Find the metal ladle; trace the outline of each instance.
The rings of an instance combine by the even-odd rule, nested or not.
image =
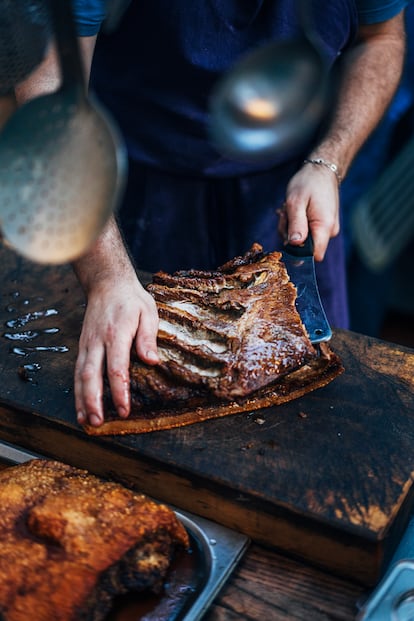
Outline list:
[[[300,38],[269,43],[255,50],[237,63],[217,84],[210,101],[210,132],[212,140],[219,151],[233,158],[254,161],[267,159],[305,142],[315,130],[323,115],[327,100],[327,67],[320,54],[308,18],[305,0],[300,5],[300,19],[304,33]]]
[[[61,85],[56,92],[38,97],[23,105],[8,121],[0,135],[0,223],[6,240],[22,255],[37,262],[55,264],[74,260],[86,251],[102,230],[116,206],[125,179],[126,159],[124,146],[107,114],[86,93],[85,79],[69,1],[65,0],[48,0],[61,69]]]

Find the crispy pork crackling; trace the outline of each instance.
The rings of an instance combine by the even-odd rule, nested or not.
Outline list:
[[[101,427],[84,426],[87,432],[96,435],[143,432],[180,426],[211,418],[277,404],[297,397],[327,383],[342,371],[341,363],[328,346],[313,347],[295,305],[296,288],[290,281],[279,252],[264,253],[260,244],[255,244],[244,256],[235,258],[214,271],[182,271],[171,274],[157,272],[148,288],[156,301],[160,319],[158,338],[159,365],[147,366],[132,353],[130,369],[132,404],[132,414],[127,420],[118,419],[108,404],[106,420]]]
[[[189,545],[187,532],[172,510],[118,484],[102,481],[89,473],[56,461],[44,460],[33,460],[0,471],[0,620],[8,621],[99,621],[105,618],[116,595],[130,591],[160,590],[175,550]]]

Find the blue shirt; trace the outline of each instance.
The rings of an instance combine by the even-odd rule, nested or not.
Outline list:
[[[208,177],[239,176],[261,170],[264,163],[237,162],[218,153],[208,136],[209,120],[209,97],[218,79],[243,55],[266,42],[294,38],[301,31],[295,4],[289,0],[251,0],[244,2],[237,0],[152,0],[145,2],[123,0],[128,8],[118,28],[108,31],[104,28],[98,39],[91,74],[91,87],[116,120],[124,136],[130,157],[139,163],[174,173]],[[373,0],[359,0],[358,9],[366,12],[358,16],[355,0],[312,0],[311,7],[318,18],[313,25],[326,65],[330,67],[353,40],[361,19],[382,20],[395,15],[404,8],[407,0],[382,0],[383,14],[374,4]],[[81,35],[95,35],[104,14],[104,5],[111,9],[110,0],[73,0]],[[298,145],[265,163],[268,168],[296,160],[300,162],[310,145]]]
[[[356,5],[359,18],[361,24],[373,24],[388,20],[395,16],[411,3],[411,0],[381,0],[380,2],[377,0],[356,0]]]
[[[92,36],[97,34],[106,15],[105,4],[106,6],[105,0],[72,0],[72,6],[77,24],[78,34],[81,36]]]
[[[98,32],[107,12],[106,7],[110,5],[110,0],[72,0],[74,10],[78,26],[78,32],[80,36],[92,36],[98,33]],[[371,0],[356,0],[356,7],[361,24],[370,24],[385,21],[395,16],[409,4],[411,0]],[[127,6],[128,0],[123,3]]]

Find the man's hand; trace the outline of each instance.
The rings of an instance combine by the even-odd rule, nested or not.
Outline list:
[[[74,267],[87,296],[87,306],[83,322],[75,371],[75,400],[78,422],[99,426],[103,421],[103,376],[105,372],[108,378],[113,402],[120,417],[124,418],[128,416],[130,411],[130,396],[129,367],[131,347],[135,344],[138,356],[147,364],[156,364],[158,360],[156,341],[158,329],[158,315],[154,299],[141,285],[127,254],[115,223],[111,221],[103,234],[88,255],[77,261]]]
[[[397,87],[402,71],[405,45],[404,28],[404,14],[402,12],[390,20],[376,24],[360,26],[356,43],[345,52],[341,61],[341,78],[336,90],[336,101],[332,102],[330,120],[327,130],[319,143],[308,156],[308,160],[321,160],[334,163],[340,176],[344,178],[356,154],[382,117]],[[315,260],[322,261],[330,238],[339,233],[338,193],[338,177],[326,165],[304,164],[291,180],[287,188],[285,204],[280,216],[279,231],[290,243],[299,244],[304,241],[310,228],[314,242]]]
[[[158,362],[156,351],[156,335],[158,327],[158,317],[154,300],[143,288],[138,281],[130,282],[119,279],[113,282],[107,282],[90,291],[80,339],[78,354],[75,370],[75,399],[78,422],[82,424],[87,422],[97,426],[103,423],[102,397],[103,393],[103,375],[105,370],[109,381],[113,402],[120,417],[126,418],[130,411],[130,398],[129,367],[131,346],[135,343],[137,352],[141,359],[150,364]]]
[[[327,168],[306,163],[291,179],[287,188],[284,207],[280,214],[279,225],[279,233],[290,243],[299,245],[305,240],[310,230],[313,238],[315,259],[319,262],[323,259],[330,239],[339,234],[339,206],[338,181],[334,173]]]

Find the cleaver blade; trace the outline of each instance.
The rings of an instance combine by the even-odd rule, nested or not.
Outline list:
[[[316,278],[313,251],[313,242],[310,234],[303,244],[298,247],[287,243],[282,252],[282,258],[290,278],[297,290],[296,306],[302,321],[309,335],[311,342],[314,344],[330,340],[332,336],[332,331],[327,319],[320,297]]]

